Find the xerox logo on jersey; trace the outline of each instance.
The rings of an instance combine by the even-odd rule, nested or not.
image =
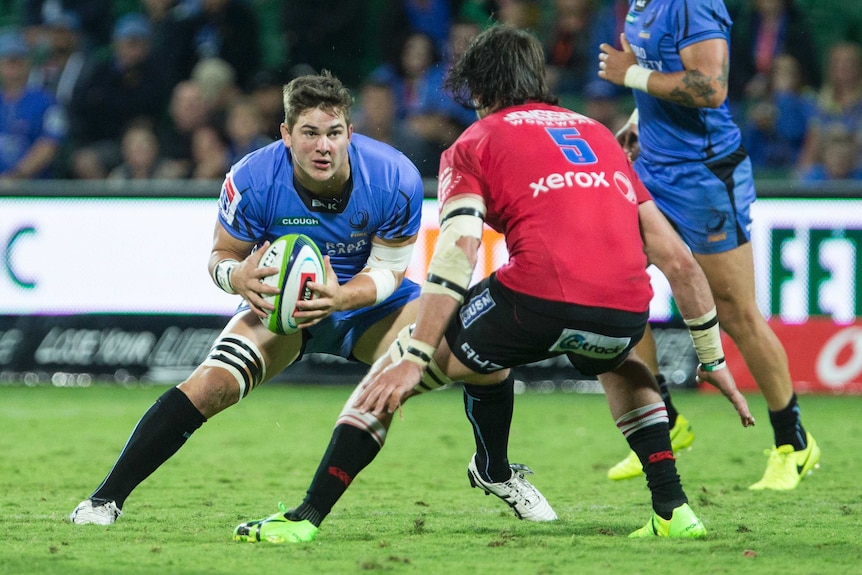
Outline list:
[[[236,190],[231,172],[227,176],[222,186],[220,196],[219,209],[222,216],[229,225],[233,224],[237,208],[242,198],[240,192]]]
[[[541,178],[537,181],[529,184],[535,198],[541,193],[547,192],[553,189],[569,188],[577,186],[582,188],[605,187],[611,187],[606,179],[605,172],[580,172],[570,171],[563,173],[553,173]]]
[[[491,296],[488,289],[485,290],[473,298],[465,305],[460,310],[459,315],[462,326],[466,328],[477,319],[489,311],[495,306],[495,302]]]
[[[614,173],[613,180],[617,189],[630,203],[635,204],[637,203],[637,196],[633,186],[629,178],[623,173],[618,171]]]
[[[598,359],[606,359],[615,357],[624,351],[632,341],[630,337],[613,337],[586,331],[567,328],[563,330],[559,338],[548,350],[552,352],[574,353],[583,356]]]
[[[535,109],[533,110],[522,110],[516,111],[506,114],[503,120],[512,125],[520,125],[525,124],[541,126],[566,126],[586,122],[593,122],[593,120],[572,111]]]

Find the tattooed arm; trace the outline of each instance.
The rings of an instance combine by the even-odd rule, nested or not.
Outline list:
[[[722,39],[709,39],[683,48],[679,54],[686,70],[680,72],[664,73],[654,71],[650,73],[642,68],[636,71],[641,73],[642,87],[634,86],[629,82],[628,86],[643,89],[652,96],[673,102],[683,106],[699,108],[718,108],[727,97],[729,65],[729,56],[727,43]],[[616,50],[608,44],[601,44],[599,77],[618,85],[626,85],[626,77],[629,67],[638,63],[628,43],[623,35],[622,41],[623,51]]]

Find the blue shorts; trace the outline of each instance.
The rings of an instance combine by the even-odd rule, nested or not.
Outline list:
[[[751,223],[750,207],[756,198],[751,162],[744,148],[740,146],[736,151],[725,157],[707,162],[690,162],[675,164],[651,164],[641,156],[635,163],[636,172],[653,197],[658,207],[668,219],[692,251],[698,254],[711,254],[729,251],[750,241]]]
[[[369,307],[334,313],[319,323],[303,330],[304,347],[302,353],[322,353],[334,355],[353,360],[352,351],[360,337],[372,326],[420,296],[420,286],[406,277],[391,296],[379,304]]]

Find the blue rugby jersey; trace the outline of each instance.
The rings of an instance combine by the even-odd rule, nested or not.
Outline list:
[[[679,72],[685,70],[678,52],[685,47],[709,39],[722,38],[730,42],[731,21],[723,0],[632,0],[626,20],[625,34],[634,51],[641,66],[665,73]],[[702,161],[727,155],[737,149],[741,143],[741,132],[731,117],[727,100],[718,109],[685,107],[653,97],[639,90],[633,90],[640,118],[639,129],[642,156],[651,163],[669,164],[687,161]]]
[[[343,196],[343,205],[332,204],[329,200],[308,198],[304,201],[295,185],[292,157],[281,139],[247,155],[232,167],[222,186],[219,205],[219,221],[234,238],[259,244],[289,233],[302,233],[313,239],[323,255],[329,255],[334,269],[341,283],[347,281],[364,268],[370,252],[372,237],[376,235],[384,239],[396,239],[415,235],[419,232],[423,194],[422,179],[415,165],[402,153],[388,145],[354,132],[348,151],[352,176],[352,190]]]

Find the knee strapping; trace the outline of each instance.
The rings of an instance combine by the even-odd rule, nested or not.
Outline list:
[[[365,431],[369,434],[381,448],[385,442],[387,432],[387,428],[383,423],[370,413],[362,413],[353,407],[362,391],[362,383],[355,388],[338,417],[335,425],[348,424]]]
[[[237,380],[240,390],[239,399],[243,398],[253,389],[262,383],[266,376],[266,366],[262,354],[254,342],[243,336],[232,334],[221,338],[216,341],[203,365],[225,369]]]

